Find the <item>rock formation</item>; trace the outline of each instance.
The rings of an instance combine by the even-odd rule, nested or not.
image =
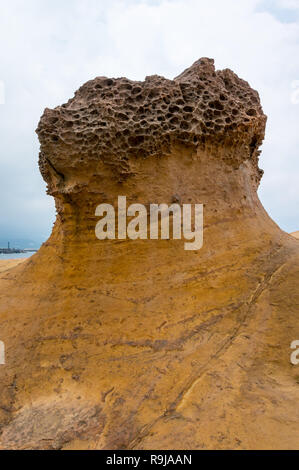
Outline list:
[[[2,449],[262,449],[299,448],[298,420],[299,368],[290,363],[291,342],[299,338],[299,241],[279,229],[266,213],[256,195],[262,172],[258,166],[259,149],[264,137],[266,120],[257,92],[230,70],[215,71],[213,59],[200,59],[173,81],[157,76],[147,77],[144,82],[99,77],[83,85],[67,103],[52,110],[46,109],[37,129],[41,147],[39,163],[41,172],[56,203],[57,218],[51,237],[34,256],[24,263],[0,275],[0,338],[6,345],[6,366],[0,366],[0,445]],[[181,240],[97,240],[95,236],[95,207],[102,202],[116,205],[118,195],[126,195],[129,203],[204,203],[204,247],[198,251],[185,251]]]

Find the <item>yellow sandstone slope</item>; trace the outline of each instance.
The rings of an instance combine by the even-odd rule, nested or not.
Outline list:
[[[263,209],[256,192],[262,173],[258,166],[259,147],[263,139],[266,120],[256,92],[229,70],[215,71],[212,59],[201,59],[173,81],[154,75],[143,82],[99,77],[85,84],[67,104],[44,113],[37,130],[41,144],[40,169],[57,206],[57,219],[51,237],[33,257],[11,270],[0,274],[0,338],[6,345],[6,366],[0,366],[0,447],[4,449],[262,449],[299,448],[299,366],[290,364],[291,342],[299,338],[299,241],[279,229]],[[185,251],[183,240],[97,240],[95,236],[95,207],[103,201],[117,206],[117,195],[126,195],[129,203],[204,203],[204,245],[200,251]]]

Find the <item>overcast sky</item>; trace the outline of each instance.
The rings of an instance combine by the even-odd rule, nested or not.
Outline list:
[[[45,0],[0,0],[0,191],[1,204],[0,221],[0,240],[22,238],[43,241],[49,236],[55,216],[53,199],[45,194],[45,185],[39,173],[37,164],[39,148],[35,130],[45,107],[54,107],[67,101],[79,86],[96,76],[126,76],[131,79],[143,80],[146,75],[159,74],[171,79],[199,58],[208,56],[214,58],[217,69],[230,68],[259,91],[265,112],[268,116],[268,127],[259,166],[265,170],[259,192],[262,202],[273,219],[288,233],[299,229],[299,0]],[[5,101],[3,104],[3,87],[5,87]]]

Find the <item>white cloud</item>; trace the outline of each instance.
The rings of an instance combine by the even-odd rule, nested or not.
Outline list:
[[[0,79],[5,83],[6,103],[0,106],[0,155],[3,176],[16,184],[9,185],[3,184],[1,175],[0,197],[10,198],[11,211],[1,218],[1,226],[15,226],[18,220],[20,232],[24,229],[30,218],[34,219],[36,230],[44,234],[51,226],[48,221],[53,219],[53,203],[50,209],[44,195],[45,188],[37,172],[38,143],[34,131],[45,106],[52,107],[65,102],[82,83],[98,75],[125,76],[134,79],[157,73],[171,78],[202,56],[214,57],[218,68],[231,68],[260,92],[264,108],[269,117],[268,128],[261,165],[266,170],[260,193],[266,207],[275,220],[289,231],[299,228],[299,192],[295,180],[299,175],[298,149],[299,145],[298,127],[299,105],[292,104],[292,83],[299,79],[299,21],[284,22],[259,0],[210,0],[206,2],[187,0],[136,1],[132,0],[68,0],[60,1],[20,0],[2,1],[0,20]],[[276,7],[298,9],[298,0],[276,0]],[[21,180],[31,182],[32,191],[26,192]],[[32,210],[22,203],[26,196],[32,203]],[[13,185],[18,203],[10,196]]]
[[[293,10],[299,9],[299,5],[298,0],[276,0],[276,3],[278,7],[290,9],[295,9]]]

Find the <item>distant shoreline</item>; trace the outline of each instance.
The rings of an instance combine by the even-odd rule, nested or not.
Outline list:
[[[0,248],[0,254],[11,254],[22,253],[26,253],[28,252],[31,253],[39,251],[36,249],[16,249],[4,248]]]

